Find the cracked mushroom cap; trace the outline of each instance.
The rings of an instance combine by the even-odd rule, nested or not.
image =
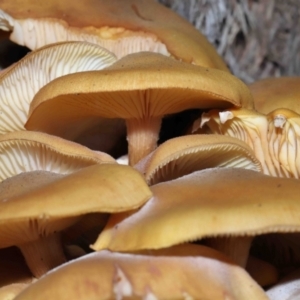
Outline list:
[[[227,71],[229,70],[214,48],[201,33],[185,20],[175,13],[153,0],[113,0],[109,1],[103,0],[88,0],[83,3],[79,1],[75,1],[71,4],[67,1],[56,0],[46,4],[28,0],[26,4],[21,0],[12,1],[6,0],[0,0],[0,7],[2,11],[0,17],[2,30],[12,31],[11,39],[17,43],[25,45],[31,49],[35,49],[50,43],[71,40],[82,40],[97,43],[115,53],[119,57],[135,52],[146,51],[152,51],[172,56],[180,60],[208,67],[218,68]]]
[[[201,67],[177,61],[159,54],[144,52],[126,56],[104,70],[78,73],[68,75],[53,81],[40,90],[35,96],[30,108],[30,116],[25,126],[29,130],[38,130],[61,136],[64,135],[64,124],[75,118],[80,123],[82,118],[92,117],[115,118],[125,119],[127,126],[127,137],[129,144],[129,159],[132,165],[155,149],[162,117],[166,115],[175,113],[192,108],[226,108],[234,106],[252,108],[252,97],[246,85],[230,74],[219,70]],[[137,151],[136,157],[130,157]],[[131,152],[131,147],[136,150]]]
[[[93,151],[81,145],[50,135],[38,132],[21,131],[19,132],[12,132],[4,135],[0,135],[0,181],[4,180],[24,172],[28,172],[32,171],[41,170],[57,173],[68,174],[78,170],[82,168],[96,164],[107,163],[115,163],[115,161],[112,157],[105,153]]]
[[[247,240],[256,235],[272,232],[291,232],[300,230],[300,212],[298,202],[298,196],[300,192],[300,183],[297,179],[279,178],[271,177],[251,170],[222,168],[216,168],[195,172],[178,179],[152,186],[153,197],[137,212],[113,215],[110,219],[106,227],[101,233],[92,247],[94,250],[109,249],[113,251],[130,251],[146,249],[157,249],[195,240],[212,237],[230,237],[232,241],[236,238]],[[236,261],[245,259],[237,254]]]
[[[82,299],[163,299],[224,299],[224,295],[229,298],[235,300],[252,299],[267,300],[265,293],[250,277],[246,272],[237,266],[226,261],[202,257],[167,257],[113,253],[106,251],[102,251],[98,253],[93,253],[56,269],[50,272],[36,283],[32,285],[21,293],[15,300],[34,299],[37,295],[45,300],[57,298],[62,300],[71,298]]]
[[[273,111],[279,109],[285,108],[293,111],[300,114],[300,103],[299,99],[300,95],[300,90],[299,86],[300,82],[300,77],[281,77],[279,78],[269,78],[257,81],[249,85],[249,88],[253,96],[254,100],[255,109],[259,112],[264,114],[268,114]]]
[[[99,46],[85,42],[65,42],[63,43],[51,44],[28,54],[21,60],[8,69],[0,78],[0,111],[1,115],[0,124],[0,135],[12,131],[25,130],[23,125],[27,122],[30,104],[34,96],[40,89],[40,88],[54,79],[67,74],[91,70],[97,70],[105,68],[115,62],[116,58],[113,54]]]
[[[162,144],[154,151],[145,158],[140,161],[135,167],[140,173],[144,174],[146,181],[151,185],[166,181],[172,180],[202,169],[218,167],[237,168],[242,168],[261,172],[261,165],[248,145],[237,139],[226,136],[216,135],[189,135],[168,140]]]

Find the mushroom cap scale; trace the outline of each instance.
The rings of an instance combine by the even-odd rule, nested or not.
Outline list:
[[[9,1],[1,0],[0,8],[8,14],[2,13],[2,28],[8,30],[14,30],[11,38],[19,43],[26,44],[29,48],[40,47],[46,44],[64,40],[88,40],[94,43],[100,43],[103,47],[113,50],[119,57],[128,54],[133,51],[152,51],[161,52],[167,55],[170,54],[180,60],[205,66],[218,68],[228,71],[227,67],[212,45],[208,42],[206,38],[190,24],[178,15],[155,1],[145,0],[125,0],[121,1],[91,0],[85,1],[84,5],[79,1],[74,2],[71,10],[68,1],[56,0],[50,4],[43,4],[33,1],[26,3],[26,10],[21,0],[16,0],[13,4]]]
[[[4,135],[0,135],[0,161],[1,165],[0,172],[0,181],[18,174],[29,171],[42,170],[67,174],[84,167],[90,166],[94,164],[107,163],[115,163],[115,161],[112,157],[105,153],[93,151],[81,145],[50,135],[38,132],[21,131],[19,132],[12,132]]]
[[[46,185],[15,197],[4,199],[0,202],[0,247],[7,247],[11,245],[20,244],[28,242],[57,231],[64,229],[72,224],[82,215],[93,212],[102,212],[109,213],[135,209],[143,204],[150,198],[152,194],[141,175],[136,171],[128,166],[123,166],[115,164],[104,164],[87,167],[58,180]]]
[[[151,187],[154,196],[138,211],[131,214],[111,216],[106,227],[101,233],[92,248],[96,250],[107,248],[114,251],[129,251],[145,249],[156,249],[170,246],[184,242],[191,241],[207,237],[226,236],[252,236],[272,232],[287,232],[300,231],[300,212],[297,198],[300,192],[300,183],[297,179],[271,177],[251,170],[222,168],[217,168],[198,171],[175,180],[158,184]]]
[[[188,135],[169,140],[161,145],[149,155],[138,163],[135,168],[144,175],[147,182],[152,185],[161,182],[171,180],[202,169],[217,167],[226,167],[231,168],[233,167],[251,169],[257,171],[261,171],[261,165],[255,156],[250,147],[240,140],[226,136],[218,135]]]
[[[235,300],[251,299],[267,300],[264,293],[245,271],[233,264],[224,263],[224,261],[212,259],[205,257],[171,257],[124,254],[102,251],[97,253],[93,253],[77,260],[66,264],[50,272],[18,296],[16,300],[32,299],[37,295],[46,300],[56,298],[63,300],[75,297],[79,300],[84,299],[97,300],[101,295],[101,299],[192,299],[224,299],[224,295],[229,298]]]
[[[7,132],[19,130],[24,130],[24,125],[27,120],[30,102],[38,90],[43,86],[55,78],[68,74],[81,71],[94,70],[98,70],[108,66],[116,61],[116,57],[113,54],[99,46],[85,42],[65,42],[49,45],[30,53],[20,61],[14,65],[0,77],[0,109],[1,113],[0,128],[0,133],[3,134]]]

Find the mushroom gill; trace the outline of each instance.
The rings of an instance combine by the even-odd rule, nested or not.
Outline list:
[[[18,246],[22,252],[29,267],[35,276],[39,277],[50,269],[59,265],[65,261],[60,239],[59,232],[72,225],[83,215],[94,212],[113,213],[136,209],[147,201],[152,194],[141,175],[136,171],[128,166],[122,166],[115,164],[103,164],[87,167],[63,177],[59,176],[50,182],[36,187],[28,191],[23,192],[22,183],[19,190],[10,197],[2,198],[0,202],[0,248],[9,247],[13,245]],[[41,176],[36,178],[38,183]]]
[[[238,79],[232,75],[220,70],[206,68],[177,61],[159,54],[145,52],[129,55],[119,60],[111,66],[101,71],[83,72],[68,75],[57,79],[48,84],[38,92],[31,103],[30,116],[25,126],[29,130],[43,131],[63,137],[65,125],[68,121],[76,118],[79,124],[84,117],[119,118],[126,120],[129,157],[130,164],[133,165],[156,148],[162,119],[165,115],[175,113],[192,108],[225,108],[233,106],[252,108],[253,104],[251,95],[247,87]]]
[[[161,145],[154,151],[139,162],[135,167],[138,171],[144,175],[147,182],[151,185],[175,179],[199,170],[207,168],[221,167],[234,168],[241,168],[253,170],[261,172],[261,165],[255,156],[251,148],[241,141],[237,139],[226,136],[210,135],[188,135],[169,140]]]
[[[0,0],[0,12],[1,30],[12,31],[11,39],[17,43],[26,46],[31,49],[35,49],[50,43],[72,40],[86,41],[98,44],[112,51],[119,58],[131,53],[145,51],[157,52],[166,55],[170,55],[179,60],[207,67],[218,68],[228,72],[227,67],[212,45],[208,42],[206,38],[189,23],[171,10],[152,0],[109,0],[86,0],[84,4],[80,1],[71,2],[64,0],[57,0],[47,3],[17,0],[13,1],[7,0]]]
[[[97,70],[105,68],[115,62],[116,58],[113,54],[99,46],[85,42],[63,42],[65,43],[52,44],[32,52],[17,63],[12,66],[4,73],[0,76],[0,111],[1,115],[0,124],[0,134],[20,130],[25,130],[24,125],[27,120],[31,101],[40,88],[54,79],[64,75],[76,72],[91,70]]]

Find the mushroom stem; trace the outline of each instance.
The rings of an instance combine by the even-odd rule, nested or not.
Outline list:
[[[137,119],[126,119],[127,132],[128,150],[129,161],[129,165],[133,166],[139,161],[153,151],[157,146],[157,142],[159,137],[159,133],[161,125],[161,117],[152,118],[150,116],[149,118]]]
[[[29,242],[18,246],[26,260],[27,264],[33,275],[37,278],[41,277],[45,273],[53,268],[58,266],[66,261],[65,255],[63,249],[60,238],[60,234],[56,233],[39,239],[34,241]]]
[[[253,237],[251,236],[245,236],[241,237],[224,237],[208,239],[206,244],[211,247],[222,252],[231,258],[239,265],[244,268],[246,267],[247,262],[250,248]]]

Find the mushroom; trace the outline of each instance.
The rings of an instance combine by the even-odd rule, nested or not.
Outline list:
[[[220,252],[208,247],[202,245],[189,243],[183,243],[175,246],[153,250],[147,250],[135,251],[132,253],[137,254],[157,256],[196,256],[207,257],[219,260],[227,260],[233,264],[235,263]],[[246,266],[246,270],[257,283],[261,286],[270,286],[278,281],[278,272],[276,268],[270,264],[262,260],[256,258],[250,255]]]
[[[209,128],[206,132],[217,134],[223,134],[238,138],[245,142],[254,150],[255,154],[261,163],[265,174],[281,177],[289,177],[300,178],[300,171],[299,167],[300,157],[296,149],[300,147],[300,142],[299,138],[300,134],[300,111],[298,103],[298,95],[296,91],[300,82],[299,78],[290,77],[280,79],[272,78],[259,81],[249,86],[249,88],[253,95],[254,105],[256,110],[250,110],[245,108],[239,109],[234,108],[226,110],[212,110],[202,115],[201,121],[197,120],[195,123],[194,132],[197,132],[197,126]]]
[[[246,272],[219,255],[217,259],[205,256],[179,256],[155,256],[114,253],[107,251],[102,251],[97,253],[93,253],[64,265],[52,271],[18,295],[15,300],[35,299],[37,297],[47,300],[56,298],[61,300],[75,298],[79,300],[84,299],[94,300],[105,299],[207,299],[222,300],[226,297],[233,300],[244,300],[248,299],[267,300],[265,293],[250,277]]]
[[[104,164],[87,167],[35,189],[9,198],[1,199],[0,204],[0,249],[14,245],[18,246],[25,257],[27,263],[35,276],[39,277],[50,269],[65,261],[59,237],[58,232],[72,225],[84,214],[95,212],[112,213],[135,209],[145,203],[152,196],[151,192],[140,174],[132,168],[115,164]]]
[[[25,130],[24,125],[27,120],[31,100],[41,87],[58,77],[68,74],[82,71],[103,69],[116,61],[116,57],[111,53],[99,46],[85,42],[65,42],[47,46],[30,53],[20,61],[8,69],[0,78],[0,110],[1,114],[0,125],[0,134],[20,130]],[[80,134],[83,129],[78,130],[76,137]],[[85,121],[91,123],[93,120]],[[73,129],[73,136],[75,130]]]
[[[146,181],[151,185],[166,181],[172,180],[196,171],[207,168],[220,167],[226,167],[230,168],[235,167],[249,169],[257,171],[261,171],[261,165],[250,148],[244,143],[237,139],[226,136],[212,135],[188,135],[168,140],[162,144],[154,151],[139,162],[135,167],[140,173],[144,174]]]
[[[37,132],[22,131],[18,132],[12,132],[4,135],[0,135],[0,182],[8,178],[24,172],[40,170],[48,171],[63,174],[69,174],[81,168],[102,163],[115,163],[115,161],[112,157],[105,153],[93,151],[81,145],[53,136],[43,133]]]
[[[23,290],[29,285],[25,283],[14,283],[16,284],[11,284],[7,286],[3,287],[0,287],[0,300],[12,300]]]
[[[119,58],[133,52],[152,51],[172,56],[179,60],[207,67],[217,68],[228,71],[225,64],[214,48],[201,33],[180,16],[153,0],[113,0],[109,1],[103,0],[87,0],[83,3],[79,1],[71,4],[67,1],[55,0],[47,4],[29,0],[25,3],[21,0],[15,0],[12,4],[11,0],[2,0],[0,4],[1,12],[0,17],[2,30],[12,31],[11,38],[15,42],[34,50],[47,44],[61,41],[74,40],[88,41],[93,43],[97,43],[115,53]]]
[[[137,212],[115,215],[111,216],[105,228],[100,234],[97,240],[92,246],[93,250],[109,249],[113,251],[132,251],[146,249],[157,249],[174,245],[189,241],[193,241],[206,238],[211,238],[215,248],[227,254],[242,266],[245,266],[252,239],[256,235],[273,232],[291,232],[300,230],[300,212],[298,202],[298,196],[300,192],[300,183],[297,179],[271,177],[251,170],[224,168],[214,168],[195,172],[177,179],[152,186],[153,197]]]
[[[273,147],[269,142],[268,132],[269,122],[265,115],[263,115],[253,110],[241,109],[234,109],[236,108],[222,111],[218,110],[211,110],[208,112],[202,114],[201,119],[200,127],[209,127],[209,133],[231,136],[238,139],[246,143],[254,151],[255,155],[260,162],[264,173],[269,175],[278,176],[279,172],[274,163],[275,157],[273,160],[269,153],[269,149]],[[197,131],[193,130],[195,134]]]
[[[71,119],[75,118],[80,123],[80,118],[95,116],[110,118],[121,118],[126,120],[127,130],[127,138],[129,146],[129,163],[133,165],[156,148],[161,122],[164,115],[175,113],[192,108],[208,108],[237,106],[252,107],[252,99],[248,89],[242,82],[235,77],[223,71],[205,68],[177,61],[162,55],[147,52],[129,55],[104,70],[72,74],[54,80],[39,91],[32,102],[30,109],[30,116],[25,126],[29,130],[39,130],[64,137],[64,125]]]

